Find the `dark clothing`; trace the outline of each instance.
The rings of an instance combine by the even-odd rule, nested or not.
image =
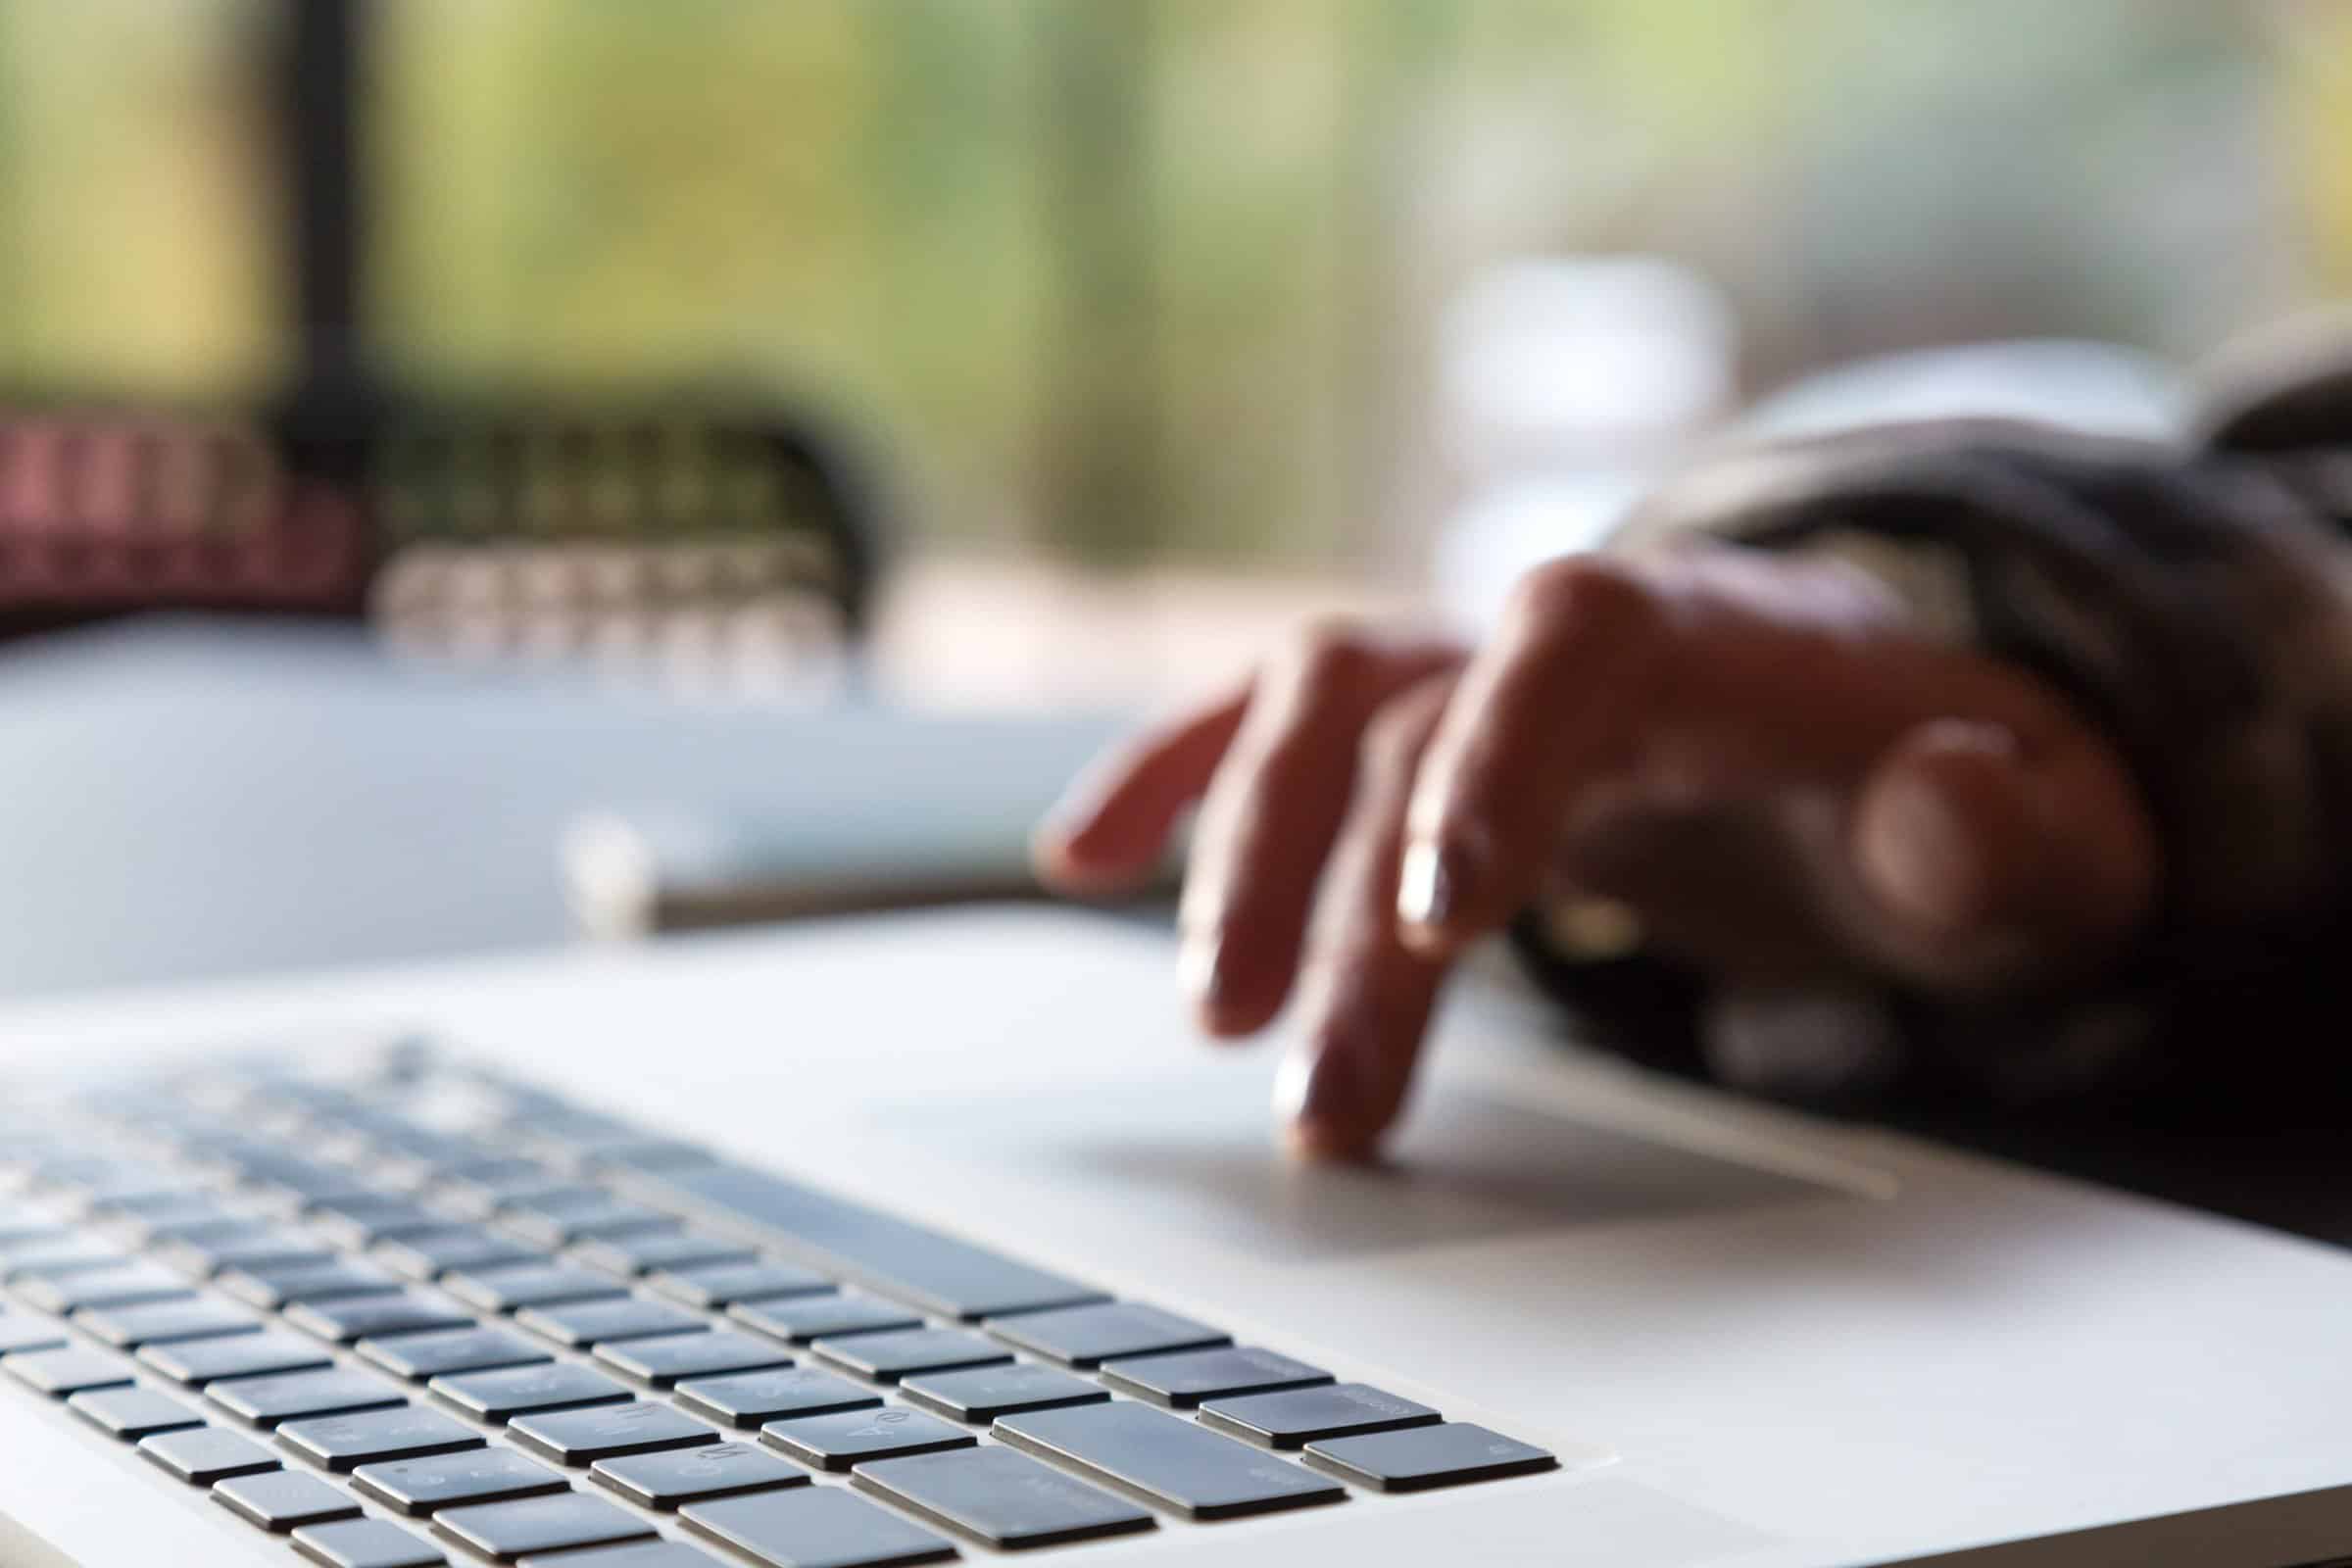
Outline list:
[[[1651,954],[1583,958],[1556,939],[1557,921],[1532,909],[1514,934],[1534,972],[1603,1040],[1644,1060],[1785,1098],[1844,1104],[1960,1097],[2016,1106],[2127,1106],[2149,1115],[2193,1115],[2352,1091],[2352,999],[2334,967],[2352,954],[2352,335],[2319,334],[2218,384],[2198,434],[2175,444],[2105,439],[2022,423],[1967,422],[1900,426],[1725,454],[1666,487],[1629,523],[1616,548],[1637,552],[1696,531],[1758,550],[1838,552],[1902,591],[1929,628],[2015,662],[2057,688],[2109,736],[2134,774],[2159,834],[2165,871],[2159,909],[2139,941],[2105,970],[2054,993],[1981,1004],[1933,1000],[1894,986],[1830,995],[1720,997],[1696,973]]]

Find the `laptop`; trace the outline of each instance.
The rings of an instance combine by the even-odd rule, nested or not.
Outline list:
[[[2307,1242],[1657,1079],[1561,1047],[1532,1002],[1472,980],[1450,1000],[1414,1111],[1381,1168],[1299,1168],[1273,1152],[1266,1110],[1278,1050],[1201,1047],[1174,1004],[1164,934],[1066,909],[985,907],[531,957],[19,1004],[6,1011],[0,1147],[0,1561],[12,1568],[393,1568],[507,1562],[584,1568],[869,1565],[1036,1556],[1058,1565],[1209,1561],[1232,1568],[1592,1563],[1618,1568],[1813,1568],[1900,1563],[2275,1568],[2352,1556],[2352,1258]]]

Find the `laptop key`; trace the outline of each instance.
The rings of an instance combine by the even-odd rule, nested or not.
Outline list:
[[[42,1351],[30,1350],[10,1354],[0,1363],[12,1376],[34,1390],[62,1399],[86,1390],[127,1386],[134,1382],[129,1364],[109,1353],[74,1348]]]
[[[688,1504],[679,1513],[689,1529],[728,1545],[769,1568],[896,1568],[950,1560],[959,1555],[949,1542],[841,1489],[812,1487]]]
[[[563,1556],[526,1558],[520,1568],[738,1568],[734,1558],[723,1565],[714,1557],[695,1547],[675,1542],[659,1540],[592,1549],[572,1554],[568,1560]]]
[[[383,1268],[361,1259],[337,1258],[324,1262],[226,1271],[215,1282],[226,1294],[270,1310],[300,1302],[327,1300],[356,1296],[391,1294],[401,1290],[401,1282]]]
[[[591,1467],[591,1478],[643,1506],[665,1511],[710,1498],[810,1485],[809,1475],[749,1442],[725,1442],[666,1451],[614,1457],[598,1461]]]
[[[832,1374],[808,1367],[783,1367],[763,1371],[680,1382],[673,1390],[680,1405],[695,1413],[736,1428],[755,1428],[775,1419],[878,1407],[884,1402],[879,1395]]]
[[[203,1416],[181,1402],[154,1391],[132,1386],[76,1393],[67,1400],[69,1408],[118,1440],[134,1443],[157,1433],[203,1426]]]
[[[608,1276],[559,1264],[527,1264],[484,1270],[453,1273],[445,1277],[442,1285],[460,1298],[488,1312],[511,1312],[519,1307],[626,1297],[627,1289]]]
[[[548,1364],[437,1376],[428,1383],[428,1392],[483,1422],[501,1424],[527,1413],[629,1402],[635,1396],[625,1385],[586,1367],[566,1362],[552,1362]]]
[[[1307,1463],[1381,1492],[1404,1493],[1542,1472],[1560,1467],[1555,1454],[1470,1423],[1447,1423],[1384,1433],[1317,1441],[1306,1446]]]
[[[477,1168],[434,1185],[427,1195],[450,1209],[484,1218],[503,1205],[569,1188],[575,1185],[559,1172],[532,1161],[514,1157],[485,1168]]]
[[[32,1279],[55,1278],[75,1272],[120,1266],[132,1260],[122,1250],[87,1234],[75,1233],[61,1237],[39,1239],[9,1248],[0,1248],[0,1277],[13,1284]]]
[[[1208,1401],[1200,1406],[1200,1424],[1274,1448],[1296,1448],[1317,1440],[1435,1425],[1442,1419],[1437,1410],[1358,1382],[1300,1390],[1245,1396]]]
[[[718,1309],[738,1302],[832,1291],[834,1282],[809,1270],[770,1259],[750,1262],[714,1263],[667,1269],[656,1273],[649,1282],[655,1291],[698,1308]]]
[[[405,1197],[385,1195],[367,1199],[350,1199],[320,1205],[307,1213],[304,1220],[340,1245],[354,1249],[364,1249],[385,1239],[440,1229],[450,1225],[450,1216]]]
[[[463,1453],[363,1466],[352,1474],[357,1491],[408,1516],[421,1517],[446,1507],[502,1501],[564,1492],[571,1486],[565,1476],[509,1448],[486,1447]]]
[[[465,1328],[364,1339],[356,1348],[361,1357],[400,1378],[422,1382],[447,1374],[548,1363],[554,1358],[543,1349],[504,1330],[482,1327]]]
[[[51,1241],[71,1234],[70,1228],[48,1210],[28,1203],[0,1202],[0,1248],[19,1246],[32,1242]]]
[[[456,1508],[436,1515],[433,1528],[439,1534],[500,1563],[510,1563],[530,1553],[574,1551],[581,1548],[654,1539],[657,1533],[637,1516],[595,1496],[573,1493],[508,1502]]]
[[[141,1440],[137,1446],[141,1455],[187,1484],[209,1488],[223,1480],[282,1469],[280,1458],[259,1445],[235,1433],[217,1428],[201,1427],[157,1434]]]
[[[529,1241],[552,1249],[585,1239],[612,1238],[680,1229],[680,1222],[668,1214],[594,1190],[583,1198],[543,1199],[503,1209],[496,1215],[497,1222]]]
[[[413,1290],[394,1295],[338,1298],[330,1300],[298,1302],[284,1311],[285,1320],[293,1326],[336,1344],[352,1344],[361,1339],[392,1334],[473,1327],[473,1315],[437,1297]]]
[[[81,1310],[74,1315],[75,1324],[94,1337],[120,1348],[132,1351],[146,1345],[259,1332],[262,1322],[251,1313],[221,1302],[201,1298],[131,1306]]]
[[[911,1375],[902,1381],[901,1392],[910,1400],[958,1421],[986,1424],[1001,1415],[1108,1400],[1110,1395],[1105,1390],[1059,1369],[1032,1364],[1011,1365]]]
[[[965,1330],[926,1329],[861,1334],[818,1340],[812,1348],[820,1357],[878,1382],[893,1383],[911,1373],[1008,1363],[1014,1358],[1001,1347]]]
[[[100,1218],[109,1229],[141,1243],[201,1230],[207,1226],[226,1226],[249,1222],[252,1216],[206,1193],[182,1192],[170,1200],[110,1208]]]
[[[178,1236],[157,1246],[157,1255],[172,1266],[200,1278],[232,1269],[255,1270],[332,1261],[335,1250],[321,1239],[296,1230],[257,1222],[241,1225],[232,1230]]]
[[[762,1440],[805,1465],[841,1473],[867,1461],[972,1446],[978,1440],[970,1433],[921,1412],[897,1407],[772,1421],[761,1427]]]
[[[727,1308],[730,1319],[788,1343],[807,1345],[821,1337],[923,1327],[921,1316],[877,1298],[836,1293],[808,1297],[740,1301]]]
[[[987,1331],[1007,1343],[1073,1367],[1091,1368],[1107,1359],[1229,1345],[1231,1337],[1195,1321],[1149,1305],[1123,1302],[1103,1302],[989,1321]]]
[[[194,1295],[185,1279],[152,1262],[141,1260],[113,1267],[74,1272],[61,1276],[26,1280],[17,1287],[18,1293],[30,1304],[62,1315],[85,1307],[98,1308],[127,1306],[189,1298]]]
[[[481,1436],[448,1416],[431,1410],[412,1406],[360,1414],[290,1421],[276,1428],[278,1443],[330,1471],[347,1472],[361,1465],[463,1451],[485,1446]]]
[[[593,1355],[598,1362],[656,1388],[667,1388],[684,1379],[708,1377],[789,1365],[790,1359],[773,1343],[733,1331],[705,1331],[641,1339],[630,1339],[599,1346]]]
[[[1183,1418],[1136,1402],[1117,1401],[1001,1418],[991,1429],[999,1439],[1029,1451],[1061,1460],[1106,1482],[1125,1487],[1192,1519],[1208,1520],[1335,1501],[1345,1498],[1345,1489],[1302,1468],[1198,1426]]]
[[[636,1171],[653,1171],[712,1162],[715,1156],[703,1147],[678,1140],[651,1137],[630,1133],[610,1138],[586,1140],[572,1147],[572,1156],[590,1169]]]
[[[65,1348],[70,1345],[69,1337],[61,1328],[49,1320],[24,1314],[0,1312],[0,1356]]]
[[[146,1214],[130,1217],[112,1227],[133,1242],[145,1248],[156,1248],[176,1240],[227,1234],[253,1224],[255,1215],[219,1204],[200,1205],[189,1203],[160,1214]]]
[[[254,1524],[273,1533],[287,1533],[303,1526],[361,1517],[362,1507],[346,1494],[322,1479],[301,1472],[276,1470],[228,1478],[214,1486],[210,1496]]]
[[[431,1281],[453,1272],[472,1272],[548,1261],[545,1254],[514,1240],[473,1225],[451,1225],[435,1230],[411,1234],[381,1242],[372,1249],[372,1255],[397,1272],[416,1280]]]
[[[302,1527],[293,1532],[292,1543],[297,1552],[323,1568],[443,1568],[447,1556],[436,1546],[388,1522],[367,1518]]]
[[[626,1276],[702,1266],[757,1262],[758,1256],[754,1249],[697,1233],[678,1231],[642,1233],[586,1240],[573,1245],[566,1255],[589,1266]]]
[[[796,1246],[862,1283],[949,1317],[971,1319],[1101,1299],[1101,1294],[1078,1283],[930,1229],[749,1167],[716,1161],[652,1173],[643,1178],[649,1191],[687,1209],[711,1209],[790,1239]]]
[[[1231,1347],[1104,1361],[1099,1370],[1102,1382],[1113,1389],[1174,1408],[1191,1408],[1209,1398],[1315,1387],[1336,1381],[1328,1371],[1262,1348]]]
[[[566,1466],[584,1466],[604,1458],[720,1442],[721,1434],[666,1405],[647,1401],[533,1414],[514,1417],[509,1430],[517,1444]]]
[[[616,1299],[556,1304],[522,1309],[516,1313],[516,1324],[570,1348],[586,1348],[606,1342],[705,1330],[709,1324],[700,1316],[670,1303],[639,1298],[625,1298]]]
[[[147,1345],[137,1352],[138,1361],[169,1378],[195,1388],[220,1379],[300,1371],[328,1367],[333,1361],[318,1345],[272,1328],[263,1332],[209,1339]]]
[[[207,1386],[206,1398],[250,1426],[269,1430],[287,1420],[398,1407],[408,1403],[400,1389],[377,1376],[352,1368],[332,1367],[321,1371],[221,1380]]]
[[[880,1494],[925,1519],[961,1532],[1001,1550],[1040,1547],[1153,1529],[1156,1522],[1148,1510],[1058,1472],[1034,1459],[1000,1446],[862,1464],[854,1475],[854,1485]]]

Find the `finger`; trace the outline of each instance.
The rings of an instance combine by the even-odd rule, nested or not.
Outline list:
[[[2086,731],[2043,735],[2027,744],[1997,725],[1936,719],[1913,728],[1875,766],[1856,798],[1848,835],[1854,870],[1874,906],[1859,935],[1886,967],[1939,987],[1966,989],[2003,985],[2090,960],[2110,949],[2147,913],[2154,899],[2157,859],[2153,828],[2120,759]]]
[[[1039,874],[1051,887],[1081,894],[1114,891],[1144,879],[1157,866],[1182,813],[1200,799],[1241,723],[1250,696],[1248,686],[1132,738],[1086,769],[1050,810],[1032,838],[1032,860]]]
[[[1403,946],[1393,910],[1406,810],[1416,770],[1454,684],[1450,675],[1428,677],[1387,708],[1366,736],[1354,796],[1317,901],[1296,1046],[1277,1085],[1277,1111],[1287,1120],[1292,1148],[1310,1158],[1358,1158],[1370,1152],[1402,1104],[1446,964]]]
[[[1641,715],[1651,709],[1664,636],[1662,609],[1646,587],[1611,564],[1579,557],[1540,568],[1523,582],[1501,631],[1468,667],[1421,762],[1409,805],[1394,912],[1408,946],[1442,955],[1501,924],[1525,902],[1544,868],[1564,806],[1573,804],[1584,781],[1622,765]]]
[[[1208,1032],[1231,1037],[1254,1032],[1279,1012],[1294,981],[1314,891],[1348,807],[1364,730],[1382,705],[1417,680],[1459,662],[1456,650],[1430,644],[1384,645],[1343,628],[1311,633],[1261,675],[1232,745],[1208,789],[1197,823],[1180,912],[1183,977]]]

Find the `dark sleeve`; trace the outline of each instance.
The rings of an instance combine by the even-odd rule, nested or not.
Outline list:
[[[2222,382],[2197,439],[2175,445],[2117,441],[2018,424],[1951,423],[1887,428],[1722,455],[1666,487],[1629,523],[1616,548],[1656,551],[1697,535],[1760,551],[1836,553],[1881,575],[1909,599],[1926,627],[2036,673],[2111,737],[2149,802],[2165,859],[2160,906],[2140,940],[2104,970],[2054,992],[1965,1005],[1890,987],[1834,994],[1727,996],[1664,957],[1580,946],[1573,908],[1531,908],[1513,934],[1530,968],[1599,1039],[1642,1059],[1788,1099],[1846,1103],[1924,1098],[2188,1114],[2289,1098],[2352,1095],[2351,1004],[2335,970],[2352,953],[2352,340],[2309,339]]]

